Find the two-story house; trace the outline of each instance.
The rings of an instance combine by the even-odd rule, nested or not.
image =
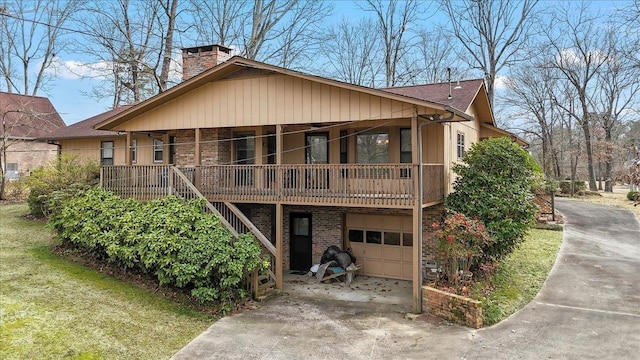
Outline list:
[[[229,48],[215,46],[183,49],[185,81],[173,88],[109,117],[94,127],[100,130],[109,130],[125,137],[124,165],[102,167],[102,186],[120,194],[145,200],[172,193],[188,198],[198,196],[206,197],[211,211],[219,212],[231,228],[254,233],[272,259],[271,275],[280,289],[283,285],[283,272],[293,270],[308,271],[330,244],[352,249],[366,275],[412,280],[415,311],[421,311],[421,291],[424,263],[435,256],[430,224],[442,216],[444,199],[452,185],[451,163],[460,160],[471,144],[487,137],[511,135],[497,128],[482,80],[461,81],[458,87],[449,83],[384,89],[362,87],[238,57],[229,58]],[[141,137],[154,140],[144,148],[133,141]],[[140,162],[143,150],[151,161]]]

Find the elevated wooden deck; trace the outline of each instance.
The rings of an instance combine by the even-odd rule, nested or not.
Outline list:
[[[362,207],[413,208],[417,197],[415,184],[419,168],[418,164],[324,164],[320,165],[290,164],[288,165],[224,165],[189,167],[179,167],[181,171],[208,200],[238,203],[275,203],[334,206]],[[170,175],[171,165],[103,166],[101,173],[101,183],[104,188],[125,197],[135,198],[144,201],[181,191]],[[423,194],[422,205],[443,201],[444,191],[443,164],[423,164]]]

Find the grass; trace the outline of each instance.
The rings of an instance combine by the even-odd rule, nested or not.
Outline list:
[[[617,186],[613,188],[613,192],[609,193],[600,191],[599,194],[602,196],[587,196],[577,197],[577,199],[594,203],[611,206],[624,209],[629,210],[635,213],[639,220],[640,218],[640,206],[634,206],[633,201],[628,200],[626,196],[629,191],[629,187],[625,187]]]
[[[483,307],[484,326],[488,326],[499,322],[525,306],[537,295],[554,263],[562,240],[562,232],[538,229],[532,229],[524,241],[514,252],[501,262],[496,273],[489,279],[476,285],[472,291],[472,298],[482,299]],[[494,289],[486,296],[482,296],[482,289],[489,286]]]
[[[46,359],[59,358],[82,359],[156,359],[169,358],[193,338],[203,331],[214,321],[213,317],[194,311],[150,291],[133,286],[60,257],[50,251],[52,236],[42,222],[26,220],[22,216],[27,213],[26,205],[0,205],[0,359],[22,359],[29,358]]]

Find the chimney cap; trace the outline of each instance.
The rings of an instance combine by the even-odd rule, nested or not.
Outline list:
[[[231,53],[232,49],[223,45],[217,44],[210,44],[212,45],[207,45],[185,48],[181,48],[182,52],[186,54],[187,53],[194,53],[192,54],[215,51],[213,50],[216,48],[221,52],[229,54]]]

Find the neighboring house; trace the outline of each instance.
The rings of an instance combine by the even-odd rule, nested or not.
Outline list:
[[[57,146],[36,141],[37,139],[59,129],[65,128],[65,124],[49,99],[42,97],[0,92],[0,146],[3,169],[7,179],[14,180],[29,174],[32,169],[45,165],[57,156],[58,150]]]
[[[152,167],[150,160],[133,165],[131,153],[125,154],[126,166],[103,166],[101,179],[104,187],[120,194],[145,200],[171,193],[188,198],[203,195],[230,226],[240,232],[252,231],[272,258],[272,276],[280,289],[284,271],[296,270],[305,272],[317,262],[329,244],[353,249],[364,274],[413,281],[414,311],[421,311],[421,293],[424,264],[435,257],[435,244],[430,223],[441,219],[444,199],[452,184],[451,164],[461,159],[471,144],[486,137],[512,135],[496,127],[483,80],[464,81],[449,94],[450,84],[441,84],[385,89],[373,89],[306,74],[235,56],[156,96],[109,117],[94,128],[125,134],[129,146],[138,135],[147,134],[161,140],[154,149],[164,165]],[[185,67],[194,66],[198,59],[210,64],[222,50],[224,59],[228,57],[223,46],[183,49]],[[197,72],[186,68],[184,74]]]
[[[97,124],[131,107],[129,104],[115,109],[102,113],[53,132],[40,139],[59,145],[61,153],[76,156],[82,159],[90,159],[101,165],[123,165],[127,163],[126,156],[131,155],[130,163],[152,164],[154,153],[153,148],[154,138],[149,134],[138,134],[131,137],[129,151],[127,155],[127,138],[124,133],[120,133],[116,131],[98,130],[92,128]]]

